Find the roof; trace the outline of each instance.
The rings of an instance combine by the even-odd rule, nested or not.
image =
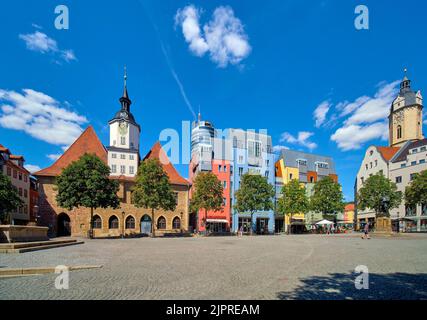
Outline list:
[[[394,163],[396,162],[405,161],[410,151],[411,150],[422,146],[426,146],[427,144],[427,140],[425,137],[425,139],[413,141],[406,144],[401,148],[403,148],[401,152],[400,151],[396,158],[394,158],[392,162]]]
[[[400,149],[400,147],[382,147],[378,146],[376,147],[378,151],[382,156],[385,161],[390,161],[393,157]]]
[[[21,155],[10,155],[10,159],[15,160],[22,160],[25,158]]]
[[[3,152],[10,153],[9,149],[5,148],[4,146],[0,144],[0,152]]]
[[[345,206],[345,210],[343,211],[347,212],[350,211],[354,211],[355,209],[355,205],[354,203],[350,203]]]
[[[307,166],[306,170],[316,172],[316,162],[328,163],[329,167],[328,169],[329,174],[336,174],[335,163],[332,157],[319,155],[316,154],[299,151],[288,149],[282,149],[280,153],[279,160],[283,159],[286,167],[294,167],[294,168],[298,167],[297,160],[301,160],[303,159],[307,161]]]
[[[89,126],[61,156],[49,167],[41,170],[32,174],[35,176],[58,176],[62,171],[66,167],[73,162],[78,160],[85,153],[97,155],[103,162],[107,164],[107,152],[105,148],[99,139],[94,130],[92,126]]]
[[[163,168],[167,174],[171,183],[171,184],[186,185],[190,185],[189,181],[188,181],[179,174],[173,165],[170,161],[167,155],[164,151],[159,141],[154,144],[154,145],[144,158],[144,160],[149,159],[158,159],[162,165]]]

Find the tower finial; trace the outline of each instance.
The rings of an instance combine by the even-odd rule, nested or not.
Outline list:
[[[201,120],[201,117],[200,104],[199,106],[198,119],[199,124]]]
[[[125,64],[124,66],[124,85],[126,88],[127,84],[127,68]]]

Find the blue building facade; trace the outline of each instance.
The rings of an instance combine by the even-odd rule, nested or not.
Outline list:
[[[230,150],[225,158],[230,158],[232,165],[232,170],[230,190],[233,207],[236,203],[235,193],[240,187],[242,175],[247,173],[258,174],[266,178],[269,183],[273,186],[275,185],[275,155],[272,150],[272,140],[270,136],[262,132],[256,132],[251,130],[231,129],[227,129],[224,136],[229,143],[225,145],[225,150]],[[232,221],[231,223],[233,232],[238,232],[242,226],[245,233],[250,231],[250,227],[255,232],[259,234],[270,234],[274,233],[275,227],[275,216],[273,210],[256,212],[253,216],[252,222],[250,213],[239,213],[232,207],[231,217]]]

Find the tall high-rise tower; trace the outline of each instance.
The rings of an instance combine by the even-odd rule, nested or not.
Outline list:
[[[393,101],[390,112],[389,119],[389,146],[398,147],[411,140],[420,140],[424,138],[422,128],[422,112],[423,108],[421,92],[420,91],[416,92],[411,89],[411,82],[405,74],[405,76],[400,85],[400,91],[398,97]]]
[[[131,177],[135,176],[137,171],[139,160],[139,148],[140,128],[130,110],[131,101],[128,94],[127,87],[127,76],[126,69],[125,67],[124,82],[124,87],[123,96],[119,99],[121,106],[121,108],[109,122],[110,130],[110,146],[107,147],[108,153],[108,161],[111,171],[111,175],[119,176],[121,175]]]

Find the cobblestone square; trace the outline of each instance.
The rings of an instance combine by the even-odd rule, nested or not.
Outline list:
[[[101,269],[83,270],[70,272],[69,290],[57,290],[54,286],[56,274],[52,274],[7,278],[0,278],[0,299],[427,299],[427,235],[375,236],[370,240],[362,240],[357,234],[349,235],[316,235],[186,238],[150,238],[103,240],[85,240],[85,244],[81,245],[21,254],[0,254],[0,268],[49,267],[60,265],[74,266],[79,265],[104,265]],[[366,265],[369,270],[369,290],[355,290],[354,281],[357,275],[354,271],[357,265]]]

